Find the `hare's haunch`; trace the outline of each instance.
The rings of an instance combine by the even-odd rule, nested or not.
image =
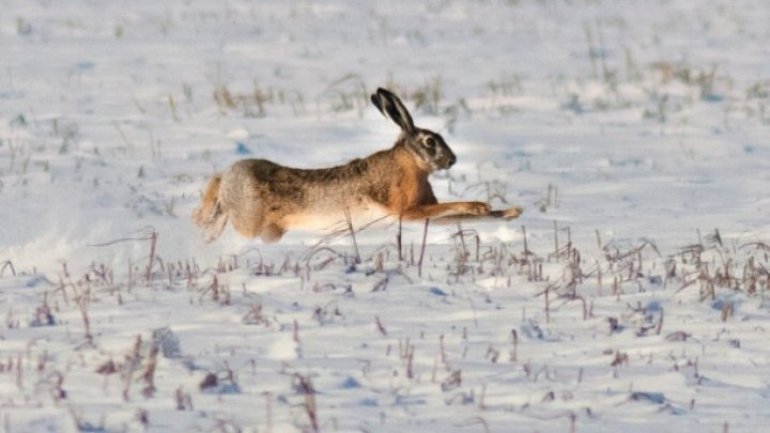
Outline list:
[[[239,161],[210,180],[203,195],[201,205],[193,212],[193,219],[205,232],[207,241],[212,241],[220,235],[229,221],[237,232],[247,237],[261,237],[264,242],[276,242],[288,229],[312,225],[321,221],[344,220],[346,215],[370,212],[408,220],[433,219],[439,221],[448,221],[487,218],[514,219],[522,212],[518,207],[492,212],[488,204],[481,202],[456,202],[438,203],[428,179],[430,172],[451,167],[457,158],[440,135],[431,131],[415,127],[411,115],[398,97],[389,91],[381,88],[371,96],[372,103],[387,117],[400,126],[402,132],[392,147],[361,159],[356,159],[344,165],[325,169],[299,169],[282,166],[267,160],[253,159]]]

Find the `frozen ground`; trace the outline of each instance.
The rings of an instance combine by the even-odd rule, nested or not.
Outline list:
[[[770,421],[770,310],[767,302],[770,183],[770,8],[765,1],[407,1],[117,2],[0,0],[0,255],[0,424],[5,432],[292,432],[296,431],[435,432],[760,432]],[[404,259],[399,262],[393,225],[357,233],[363,263],[355,265],[351,237],[292,232],[278,246],[240,239],[232,231],[208,246],[188,218],[209,175],[248,155],[306,168],[337,164],[390,146],[398,131],[368,104],[368,94],[383,84],[407,98],[418,125],[441,131],[460,159],[455,168],[432,179],[439,199],[479,199],[524,206],[527,212],[515,222],[458,227],[430,227],[422,266],[418,266],[423,225],[404,226]]]

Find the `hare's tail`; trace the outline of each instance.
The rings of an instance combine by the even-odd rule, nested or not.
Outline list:
[[[224,229],[228,219],[227,215],[223,210],[219,198],[219,192],[221,181],[221,175],[215,175],[209,182],[203,195],[200,206],[193,212],[192,219],[200,228],[204,230],[206,242],[210,242],[219,237]]]

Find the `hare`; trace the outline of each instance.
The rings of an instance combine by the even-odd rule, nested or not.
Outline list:
[[[514,219],[523,211],[517,207],[492,212],[488,203],[475,201],[438,203],[428,179],[430,174],[437,170],[450,168],[456,161],[455,155],[440,135],[432,131],[415,127],[411,115],[400,99],[390,91],[380,88],[371,97],[371,101],[385,117],[389,118],[401,128],[401,133],[392,148],[377,152],[365,158],[353,160],[344,165],[319,169],[302,169],[286,167],[264,159],[248,159],[237,162],[208,182],[200,205],[193,213],[193,221],[204,230],[207,243],[219,237],[229,220],[237,232],[246,237],[260,237],[266,244],[278,241],[287,230],[305,226],[315,221],[333,219],[339,221],[370,211],[404,220],[425,220],[448,221],[483,218]]]

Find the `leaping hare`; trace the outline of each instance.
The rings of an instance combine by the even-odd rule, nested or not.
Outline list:
[[[516,207],[491,212],[489,204],[475,201],[438,203],[427,177],[434,171],[451,167],[457,158],[440,135],[431,131],[415,127],[411,116],[399,97],[380,87],[370,99],[383,115],[389,118],[401,128],[401,133],[392,148],[380,151],[362,159],[356,159],[337,167],[318,169],[302,169],[285,167],[264,159],[250,159],[237,162],[210,180],[203,195],[201,204],[193,213],[193,221],[204,230],[208,243],[218,238],[229,220],[238,233],[249,238],[260,236],[264,242],[277,242],[288,229],[307,225],[315,220],[342,219],[367,211],[373,211],[405,220],[432,219],[442,221],[487,218],[513,219],[519,216],[521,209]]]

